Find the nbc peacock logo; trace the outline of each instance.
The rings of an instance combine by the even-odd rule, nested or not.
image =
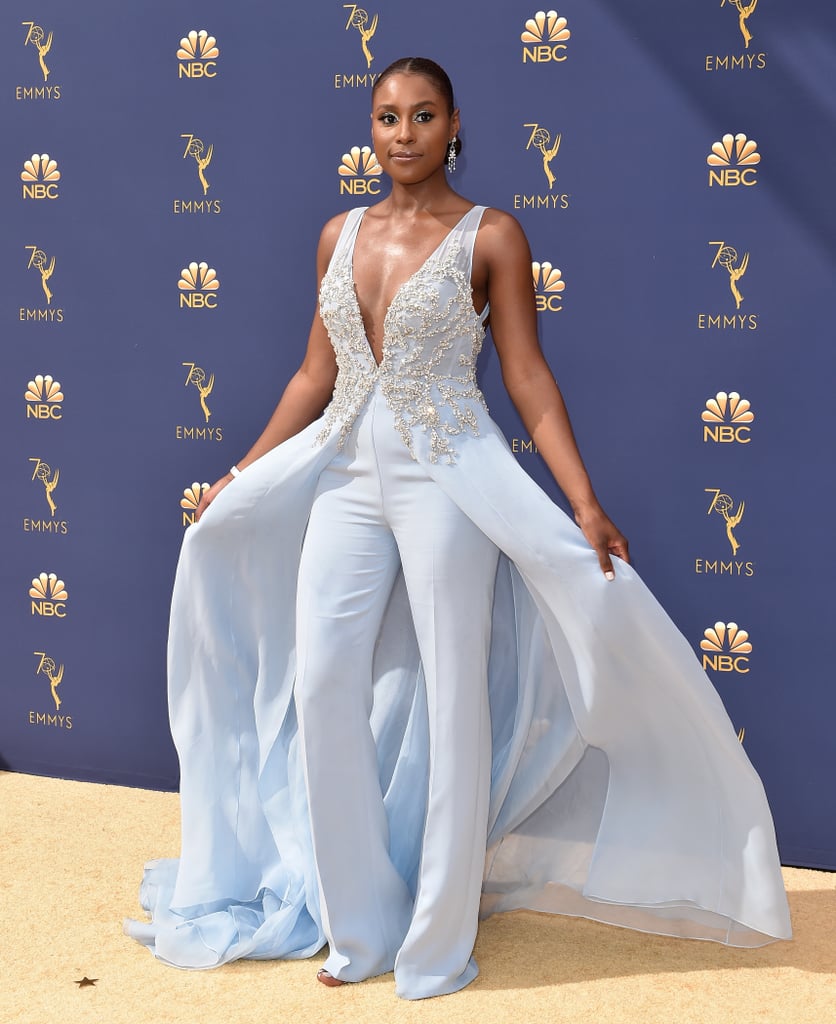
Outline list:
[[[179,62],[178,67],[178,78],[199,79],[217,77],[217,63],[220,51],[215,37],[211,35],[204,29],[189,31],[186,36],[181,39],[176,54]]]
[[[28,382],[25,392],[26,414],[26,419],[58,420],[62,418],[62,405],[64,398],[61,384],[50,375],[37,374],[33,379]]]
[[[53,200],[59,197],[58,186],[61,176],[57,161],[46,154],[34,154],[24,161],[23,169],[20,175],[22,183],[22,198],[40,200],[46,199]]]
[[[381,180],[382,168],[376,156],[369,146],[358,147],[354,145],[349,152],[343,154],[338,169],[340,195],[379,195],[381,188]]]
[[[563,294],[566,286],[560,269],[555,267],[549,262],[536,262],[532,263],[532,273],[535,292],[536,304],[538,312],[557,312],[563,309]]]
[[[743,398],[736,392],[720,392],[707,400],[701,415],[703,423],[703,442],[712,441],[718,443],[734,443],[747,444],[751,442],[751,424],[755,417],[749,401]]]
[[[566,17],[560,16],[554,9],[547,12],[538,11],[525,22],[525,26],[520,38],[523,44],[522,53],[522,63],[543,63],[562,62],[567,59],[567,43],[571,35]]]
[[[735,134],[724,134],[721,140],[714,142],[706,161],[710,168],[708,179],[709,188],[715,185],[723,187],[752,186],[757,184],[757,166],[761,161],[761,155],[758,151],[757,143],[742,133]]]
[[[702,652],[702,664],[704,671],[709,669],[719,672],[734,672],[746,675],[749,671],[749,657],[753,649],[748,632],[742,629],[734,622],[718,622],[705,630],[699,646]]]
[[[41,572],[38,576],[32,579],[29,594],[31,601],[31,614],[35,616],[64,618],[67,614],[66,609],[68,598],[68,593],[65,583],[54,573]]]
[[[180,308],[199,309],[217,309],[218,292],[220,284],[216,271],[205,262],[192,262],[181,270],[178,285],[180,292]]]
[[[205,482],[203,483],[194,482],[184,489],[180,501],[180,505],[182,512],[182,525],[185,527],[191,525],[195,522],[195,515],[198,507],[203,496],[209,489],[209,484]]]

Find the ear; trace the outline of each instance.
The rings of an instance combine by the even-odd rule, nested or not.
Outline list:
[[[451,116],[451,130],[453,135],[458,135],[461,125],[459,108],[456,108]]]

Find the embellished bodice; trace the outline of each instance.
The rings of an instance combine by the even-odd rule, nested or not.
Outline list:
[[[352,210],[348,214],[320,289],[320,314],[336,354],[338,370],[333,397],[325,411],[324,424],[317,441],[324,443],[338,427],[342,446],[356,418],[375,386],[379,387],[394,416],[396,428],[414,458],[413,431],[422,429],[427,435],[429,459],[455,462],[455,437],[465,432],[478,436],[478,413],[487,409],[475,377],[476,362],[484,338],[487,309],[480,315],[473,308],[471,277],[473,244],[484,207],[474,207],[465,215],[415,273],[399,287],[384,317],[381,363],[376,363],[366,332],[356,295],[352,266],[355,239],[366,208]]]

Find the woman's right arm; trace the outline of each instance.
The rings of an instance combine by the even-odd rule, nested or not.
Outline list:
[[[334,351],[317,308],[310,330],[306,352],[303,361],[287,385],[271,417],[262,433],[244,457],[236,463],[238,469],[243,469],[284,441],[298,433],[320,416],[332,395],[337,373]],[[342,214],[329,221],[321,233],[317,253],[317,280],[319,286],[330,262],[346,214]],[[195,515],[196,521],[222,489],[234,479],[231,471],[213,484],[202,498]]]

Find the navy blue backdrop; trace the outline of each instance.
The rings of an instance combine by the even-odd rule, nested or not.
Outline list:
[[[3,489],[1,764],[13,770],[161,788],[177,787],[177,764],[166,721],[164,651],[168,598],[178,546],[203,482],[215,480],[253,442],[302,354],[315,301],[314,254],[320,224],[333,213],[386,193],[368,150],[370,85],[388,62],[407,53],[428,54],[450,69],[462,112],[464,148],[454,182],[467,197],[515,212],[530,237],[544,349],[567,397],[583,451],[605,506],[630,537],[638,567],[704,661],[768,790],[784,862],[836,868],[833,720],[827,521],[834,505],[834,479],[822,457],[831,430],[832,334],[828,318],[836,258],[836,213],[829,195],[836,158],[836,13],[824,0],[798,6],[771,0],[640,0],[568,0],[553,12],[514,0],[490,7],[472,0],[379,1],[366,8],[333,0],[293,7],[263,0],[113,3],[8,2],[0,16],[0,211],[0,315],[3,319],[0,455]],[[524,466],[552,493],[556,492],[501,388],[495,355],[486,351],[483,372],[490,404]]]

